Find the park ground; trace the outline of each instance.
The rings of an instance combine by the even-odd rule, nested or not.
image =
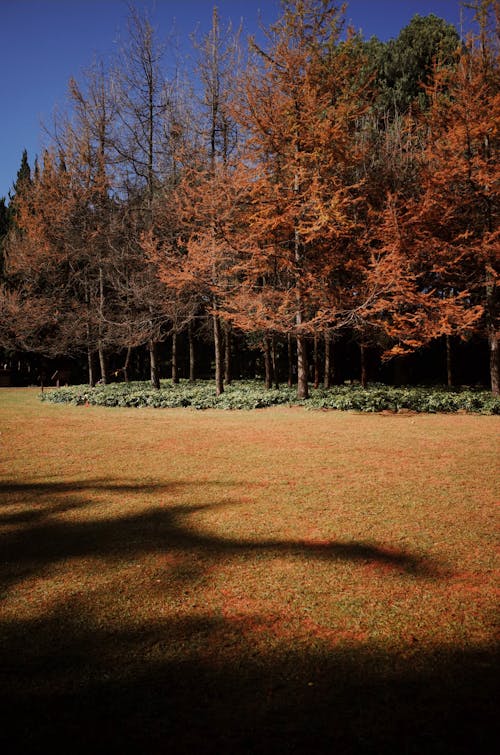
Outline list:
[[[251,411],[104,408],[40,403],[35,389],[0,389],[0,494],[2,608],[0,622],[2,722],[0,744],[4,753],[127,751],[148,753],[493,753],[496,715],[498,562],[495,549],[500,417],[472,415],[366,414],[281,407]]]

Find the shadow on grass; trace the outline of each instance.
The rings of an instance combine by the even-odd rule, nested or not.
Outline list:
[[[1,584],[4,589],[29,575],[43,574],[47,566],[69,558],[91,557],[111,561],[118,561],[124,558],[136,558],[148,553],[173,553],[180,551],[195,554],[204,565],[242,556],[255,554],[262,557],[286,556],[308,560],[347,561],[378,564],[401,573],[429,579],[444,576],[444,571],[430,560],[399,549],[389,549],[372,543],[355,541],[351,542],[265,539],[234,539],[201,532],[189,523],[189,517],[198,512],[215,508],[245,504],[225,501],[202,505],[170,505],[151,507],[135,514],[117,514],[107,518],[99,514],[99,501],[90,499],[87,494],[94,493],[118,496],[167,495],[185,483],[157,483],[134,485],[95,480],[82,483],[0,484],[0,492],[13,494],[18,507],[22,502],[23,510],[0,514],[0,524],[10,525],[2,538],[3,567]],[[63,519],[57,516],[74,510],[82,512],[86,518],[82,520]],[[97,507],[95,518],[88,517],[93,507]],[[115,499],[112,511],[117,511]],[[64,499],[56,500],[62,494]]]
[[[181,484],[170,485],[162,484],[144,484],[139,488],[137,484],[125,483],[114,483],[101,479],[93,479],[81,482],[23,483],[0,482],[0,525],[6,525],[40,523],[55,515],[76,509],[83,509],[89,506],[91,501],[85,499],[84,493],[123,494],[136,494],[140,491],[147,493],[168,493]],[[21,511],[12,512],[13,507],[22,508]],[[59,502],[55,501],[58,496],[63,496],[63,500]]]
[[[122,631],[106,631],[88,622],[88,618],[69,608],[42,620],[1,624],[2,644],[3,692],[0,698],[4,720],[0,738],[3,753],[82,752],[193,753],[317,753],[389,753],[422,754],[493,753],[497,690],[495,655],[490,647],[461,652],[438,647],[407,656],[368,646],[302,648],[284,640],[266,652],[255,650],[249,638],[230,621],[207,615],[134,626]]]
[[[206,606],[184,606],[179,583],[170,583],[171,594],[160,584],[154,594],[150,577],[129,587],[129,610],[122,611],[128,600],[115,604],[114,592],[127,589],[116,576],[103,586],[81,594],[69,591],[32,619],[0,620],[1,711],[0,745],[5,753],[132,751],[145,754],[294,753],[385,753],[412,754],[487,753],[496,713],[496,674],[494,649],[486,647],[461,651],[443,647],[400,647],[398,651],[359,642],[334,645],[312,635],[307,641],[290,631],[280,634],[284,616],[247,616],[244,622],[212,613]],[[138,513],[106,518],[92,517],[93,492],[146,496],[172,492],[170,484],[122,485],[99,480],[82,484],[3,486],[4,491],[21,496],[27,514],[34,505],[40,515],[36,519],[11,520],[3,539],[2,570],[7,586],[44,574],[48,566],[73,558],[95,558],[101,572],[107,559],[120,564],[136,559],[141,573],[143,555],[186,553],[193,568],[183,576],[193,581],[216,565],[238,558],[298,557],[310,566],[318,559],[378,564],[414,579],[437,579],[442,575],[436,565],[400,550],[388,550],[371,543],[322,542],[230,539],[203,532],[188,519],[195,512],[236,504],[225,501],[204,506],[161,506]],[[141,615],[133,601],[145,602],[140,590],[151,590],[151,606]],[[73,520],[60,515],[78,508],[89,518]],[[262,643],[262,626],[270,638]]]

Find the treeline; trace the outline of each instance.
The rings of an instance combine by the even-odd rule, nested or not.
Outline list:
[[[25,153],[9,204],[0,204],[1,265],[0,270],[0,346],[5,352],[86,357],[89,383],[106,382],[119,361],[126,380],[134,354],[147,355],[152,385],[159,387],[158,346],[168,339],[172,379],[178,380],[178,339],[189,354],[189,378],[194,380],[200,342],[212,344],[217,394],[231,378],[232,342],[260,352],[268,386],[278,379],[278,360],[287,357],[288,382],[297,381],[299,397],[307,397],[309,380],[329,386],[336,343],[356,342],[360,348],[361,382],[366,381],[365,353],[369,350],[387,359],[416,352],[440,340],[446,341],[451,382],[450,340],[482,339],[488,344],[491,390],[498,395],[498,320],[500,72],[498,50],[499,0],[476,0],[476,34],[461,42],[454,28],[435,16],[415,17],[396,39],[385,43],[344,31],[342,13],[328,0],[288,0],[279,20],[265,31],[264,45],[251,39],[243,46],[241,32],[222,28],[215,8],[210,32],[194,42],[197,66],[189,77],[178,67],[168,76],[160,39],[147,19],[132,11],[127,45],[113,66],[95,63],[81,82],[69,81],[69,108],[55,119],[51,144],[31,170]]]

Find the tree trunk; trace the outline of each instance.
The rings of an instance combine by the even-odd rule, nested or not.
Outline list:
[[[278,368],[277,351],[277,347],[276,336],[273,336],[272,341],[271,347],[271,352],[272,370],[275,388],[279,390],[279,379]]]
[[[325,389],[329,389],[331,384],[330,377],[331,379],[331,368],[330,364],[331,348],[331,341],[329,332],[325,330],[324,337],[324,375],[323,386]]]
[[[99,343],[98,348],[99,361],[101,376],[101,383],[106,386],[107,383],[107,366],[105,352],[102,343]]]
[[[264,353],[265,375],[265,389],[268,390],[272,388],[271,363],[271,348],[270,341],[269,337],[265,337],[264,342]]]
[[[179,383],[178,369],[177,350],[178,341],[177,333],[174,331],[172,334],[172,341],[171,364],[171,376],[173,385]]]
[[[303,304],[302,281],[301,273],[302,271],[302,264],[301,241],[297,225],[294,230],[294,258],[296,269],[296,311],[295,320],[298,331],[296,336],[297,348],[297,378],[298,384],[297,397],[300,399],[307,399],[309,395],[308,388],[308,366],[306,337],[299,331],[303,321]],[[300,178],[298,170],[294,177],[294,193],[298,196],[300,189]],[[300,159],[300,145],[297,141],[295,145],[295,157],[298,163]]]
[[[360,350],[361,372],[360,378],[361,380],[361,386],[366,389],[367,383],[367,375],[366,352],[366,346],[362,341],[360,344]]]
[[[93,388],[95,385],[96,380],[95,377],[93,358],[93,354],[92,350],[90,346],[88,346],[87,349],[88,376],[89,386]]]
[[[107,367],[103,344],[101,339],[102,335],[102,326],[104,319],[105,296],[104,285],[104,276],[103,269],[100,265],[99,270],[99,320],[98,331],[99,339],[98,348],[99,360],[101,375],[101,383],[105,385],[107,382]]]
[[[496,315],[497,309],[496,287],[492,284],[494,283],[492,274],[487,271],[486,278],[486,312],[487,332],[489,351],[490,381],[492,394],[498,396],[500,391],[499,368],[499,359]],[[489,229],[492,230],[492,222],[490,217]]]
[[[297,335],[297,376],[298,384],[297,397],[300,399],[306,399],[309,397],[308,384],[308,371],[307,346],[306,337],[303,335]]]
[[[499,359],[498,342],[497,332],[493,326],[488,329],[488,337],[490,361],[490,372],[491,390],[493,395],[498,396],[500,392]]]
[[[192,322],[190,321],[188,325],[189,356],[189,381],[194,384],[195,381],[195,352],[193,330]]]
[[[293,384],[293,369],[292,346],[292,337],[291,333],[287,333],[287,347],[288,369],[288,379],[287,383],[289,388],[291,388]]]
[[[42,364],[39,360],[38,372],[40,383],[41,390],[42,394],[44,392],[45,382],[45,372],[43,366],[43,361]]]
[[[129,369],[131,357],[132,349],[132,347],[128,346],[124,365],[123,370],[124,381],[129,384]]]
[[[223,354],[222,331],[220,319],[218,315],[214,313],[213,318],[214,346],[215,356],[215,373],[216,395],[220,395],[224,392],[223,373]]]
[[[451,339],[449,335],[445,335],[446,349],[446,359],[447,381],[447,386],[450,387],[453,385],[452,364],[452,358]]]
[[[151,384],[155,389],[159,389],[160,385],[159,368],[157,360],[157,344],[152,339],[148,343],[149,352],[150,368],[150,376]]]
[[[314,387],[316,390],[319,386],[319,370],[318,347],[318,336],[317,332],[314,333],[313,350],[313,356],[314,378]]]
[[[229,386],[232,382],[232,360],[231,356],[232,342],[232,328],[230,323],[226,323],[224,329],[224,384]]]
[[[299,331],[296,337],[297,349],[297,381],[298,385],[297,392],[298,399],[306,399],[309,397],[308,380],[307,338]],[[296,325],[299,326],[303,323],[302,300],[302,296],[300,290],[300,281],[298,285],[296,320]],[[295,256],[297,262],[300,261],[299,245],[297,231],[295,245],[296,249]]]

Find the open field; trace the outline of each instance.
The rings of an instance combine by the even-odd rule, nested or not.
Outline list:
[[[0,389],[0,488],[2,608],[0,627],[2,710],[0,741],[4,753],[117,751],[126,747],[137,753],[494,753],[491,731],[497,714],[496,604],[498,577],[495,541],[500,419],[496,416],[392,415],[316,412],[284,407],[240,412],[84,407],[39,403],[34,389]]]

